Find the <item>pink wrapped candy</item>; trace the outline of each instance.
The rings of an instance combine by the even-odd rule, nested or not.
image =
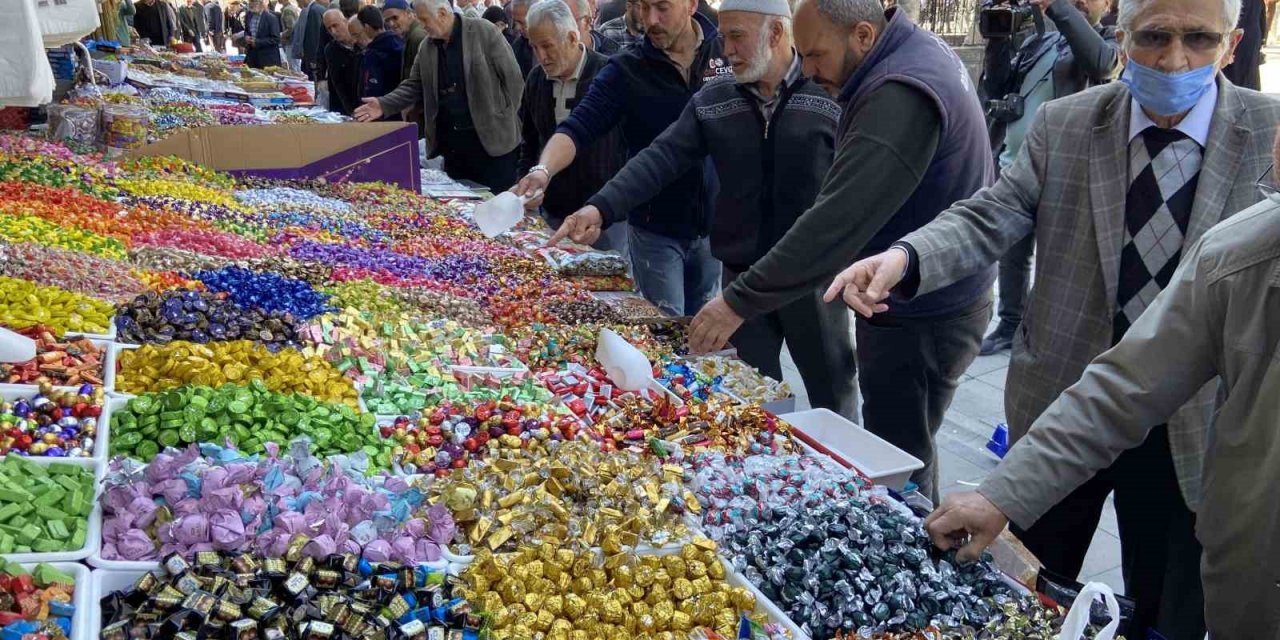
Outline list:
[[[335,553],[361,553],[369,560],[417,564],[442,559],[441,547],[451,542],[458,532],[451,513],[444,505],[427,506],[424,494],[402,477],[366,477],[356,459],[317,460],[303,447],[292,446],[290,454],[248,457],[231,450],[205,445],[205,456],[194,446],[178,453],[161,453],[143,470],[124,460],[114,461],[104,489],[102,557],[107,560],[152,561],[174,552],[189,557],[200,551],[250,552],[280,558],[298,541],[303,540],[302,554],[320,559]]]

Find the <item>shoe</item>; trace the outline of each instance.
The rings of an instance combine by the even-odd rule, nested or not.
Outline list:
[[[1011,325],[1002,321],[993,332],[984,339],[981,345],[979,355],[984,356],[993,355],[1006,350],[1011,349],[1013,336],[1017,329],[1017,325]]]

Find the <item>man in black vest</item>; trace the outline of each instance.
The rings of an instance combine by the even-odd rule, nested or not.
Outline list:
[[[522,140],[518,165],[520,172],[525,173],[536,163],[542,148],[580,100],[608,58],[586,47],[571,8],[558,0],[547,0],[533,7],[528,13],[526,32],[539,63],[528,76],[521,105]],[[541,205],[548,223],[555,229],[585,201],[613,177],[626,161],[626,151],[620,130],[601,137],[585,149],[554,183],[549,186]],[[601,249],[614,249],[626,253],[626,228],[624,224],[610,229],[609,233],[586,243]]]
[[[805,72],[844,106],[838,128],[835,158],[815,202],[777,243],[700,312],[691,325],[690,349],[703,352],[718,349],[746,320],[777,309],[828,284],[843,260],[880,252],[902,236],[930,221],[956,198],[965,198],[991,182],[994,172],[982,109],[965,67],[943,41],[913,24],[901,10],[883,11],[878,0],[803,0],[795,12],[796,51],[803,56]],[[912,477],[925,495],[937,500],[937,476],[933,440],[963,372],[975,357],[991,312],[990,290],[995,269],[989,268],[936,293],[896,307],[887,315],[856,322],[856,342],[866,428],[922,460],[926,465]]]
[[[723,263],[722,285],[727,286],[760,259],[813,203],[833,158],[840,107],[822,88],[802,75],[801,61],[792,48],[791,13],[787,0],[725,0],[720,7],[720,28],[734,76],[710,81],[694,96],[677,121],[597,193],[587,199],[588,205],[569,219],[556,236],[588,243],[604,226],[624,220],[624,213],[709,156],[721,181],[710,238],[712,255]],[[847,310],[840,304],[823,303],[816,288],[810,294],[746,322],[734,333],[732,341],[742,359],[771,377],[782,379],[780,352],[784,339],[802,377],[811,403],[854,419],[856,410],[855,363]]]

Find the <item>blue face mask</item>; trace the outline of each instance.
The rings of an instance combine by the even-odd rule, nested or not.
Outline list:
[[[1126,64],[1120,81],[1128,86],[1133,96],[1142,106],[1160,116],[1172,116],[1184,113],[1193,108],[1200,99],[1210,88],[1216,77],[1216,64],[1210,64],[1183,72],[1174,74],[1163,73],[1129,59]]]

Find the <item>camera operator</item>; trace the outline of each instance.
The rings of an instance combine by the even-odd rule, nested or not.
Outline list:
[[[1015,0],[1009,3],[986,7],[980,19],[980,26],[994,37],[988,44],[988,55],[999,45],[1007,46],[1018,37],[1020,26],[1031,22],[1028,17],[1034,18],[1035,30],[1022,41],[1003,76],[999,68],[990,68],[984,86],[988,92],[987,113],[993,149],[999,171],[1011,165],[1019,150],[1037,109],[1045,102],[1074,94],[1094,85],[1110,81],[1118,75],[1121,67],[1114,27],[1101,27],[1100,22],[1112,9],[1112,0]],[[1035,235],[1029,235],[1009,250],[999,263],[999,325],[984,339],[980,355],[990,355],[1010,348],[1014,334],[1021,321],[1029,284]]]

